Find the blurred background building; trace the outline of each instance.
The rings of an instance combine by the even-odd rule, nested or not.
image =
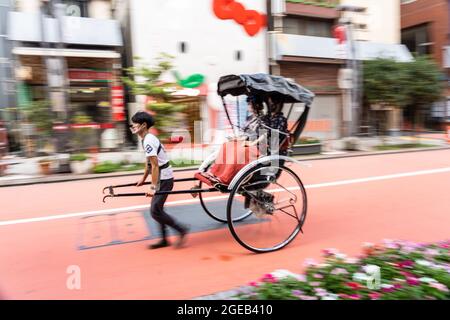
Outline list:
[[[267,58],[266,29],[262,28],[252,36],[248,34],[242,26],[232,20],[221,20],[215,13],[213,7],[215,1],[209,0],[183,1],[173,0],[154,0],[150,1],[130,0],[117,1],[117,8],[116,13],[120,20],[124,31],[126,45],[125,49],[126,61],[127,66],[137,65],[136,56],[150,65],[161,52],[174,56],[174,72],[167,74],[163,80],[178,83],[194,75],[204,75],[204,82],[197,87],[180,93],[178,101],[188,105],[186,125],[192,135],[194,121],[203,120],[203,137],[206,143],[213,141],[219,142],[223,137],[218,135],[223,130],[225,117],[221,101],[216,93],[216,83],[222,75],[233,74],[267,72],[268,68]],[[239,3],[247,9],[257,11],[261,16],[266,14],[266,1],[240,0]],[[138,97],[137,101],[133,101],[130,105],[130,115],[137,109],[145,109],[146,97]],[[240,101],[240,108],[246,112],[245,101]]]
[[[435,129],[443,129],[446,124],[450,124],[450,41],[450,1],[446,0],[401,0],[401,41],[408,47],[410,51],[418,55],[431,55],[445,75],[445,94],[447,98],[441,102],[435,103],[430,114],[428,114],[426,123],[428,127]],[[410,115],[405,116],[410,118]]]
[[[311,135],[324,139],[334,139],[348,134],[347,127],[353,121],[349,111],[351,107],[348,84],[343,86],[340,77],[344,75],[341,71],[352,57],[349,46],[349,41],[339,49],[333,36],[333,28],[341,20],[349,21],[352,25],[355,44],[355,57],[357,61],[373,59],[380,57],[392,58],[398,61],[409,61],[413,59],[409,51],[405,46],[400,44],[400,5],[399,0],[386,0],[378,1],[350,0],[308,1],[286,0],[285,6],[280,6],[281,10],[273,11],[273,28],[270,32],[271,46],[271,72],[293,79],[303,84],[317,94],[306,130]],[[389,112],[389,129],[399,132],[401,120],[398,111],[391,109],[383,112]],[[339,10],[339,5],[349,5],[361,7],[364,12],[348,12]],[[360,126],[366,125],[362,122]]]
[[[227,1],[203,0],[188,1],[171,0],[0,0],[0,103],[1,117],[8,127],[10,151],[28,149],[23,135],[35,135],[31,140],[38,140],[25,111],[38,102],[48,102],[52,118],[52,138],[57,140],[57,151],[74,151],[67,146],[67,140],[80,140],[78,149],[119,150],[132,141],[130,133],[124,129],[133,112],[146,108],[150,97],[133,95],[120,81],[126,74],[125,68],[136,66],[142,61],[152,64],[161,52],[174,56],[174,69],[163,77],[163,81],[178,84],[173,99],[188,106],[185,112],[182,129],[193,134],[195,121],[202,121],[202,143],[219,143],[225,136],[226,123],[220,98],[216,93],[216,83],[221,75],[266,72],[293,79],[317,94],[305,134],[321,139],[336,139],[354,133],[361,133],[372,125],[369,114],[383,113],[388,120],[389,133],[398,133],[403,127],[403,118],[409,116],[394,106],[375,111],[362,103],[360,64],[364,61],[383,57],[405,62],[414,60],[411,52],[433,55],[448,77],[450,65],[449,26],[449,6],[447,0],[420,0],[412,1],[390,0],[236,0],[231,13],[219,6]],[[448,117],[450,103],[436,103],[430,118],[430,127]],[[335,38],[335,27],[343,22],[351,26],[350,39],[341,45]],[[246,101],[226,101],[242,111],[247,110]],[[298,107],[291,117],[296,118],[303,106]],[[86,128],[90,133],[73,139]],[[231,116],[244,118],[245,111]],[[188,85],[193,78],[198,82],[195,86]],[[359,10],[345,10],[350,6]],[[244,10],[251,10],[250,17]]]
[[[16,87],[19,107],[24,107],[35,102],[48,101],[55,118],[53,130],[56,136],[61,137],[72,131],[76,133],[79,129],[90,128],[92,134],[82,139],[83,148],[114,149],[120,142],[120,137],[116,131],[125,121],[123,100],[113,98],[124,96],[120,80],[121,72],[121,56],[118,49],[123,45],[119,22],[113,19],[113,1],[103,0],[15,0],[14,11],[9,12],[7,30],[8,38],[11,42],[15,73],[17,82]],[[58,143],[60,149],[68,149],[67,145]]]

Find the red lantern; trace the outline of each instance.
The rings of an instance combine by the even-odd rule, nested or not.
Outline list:
[[[261,14],[254,10],[248,10],[246,11],[246,15],[247,19],[243,25],[245,30],[249,36],[255,36],[259,31],[262,27],[264,23],[264,20]]]
[[[236,2],[233,0],[214,0],[213,3],[213,10],[215,14],[218,18],[224,20],[231,19],[233,18],[233,14],[232,5]]]
[[[339,44],[346,42],[346,30],[345,26],[339,25],[334,28],[333,33],[334,37],[337,39]]]
[[[235,2],[231,4],[230,7],[233,13],[233,18],[235,22],[241,25],[244,24],[247,18],[246,15],[246,10],[244,6],[240,3],[239,2]]]

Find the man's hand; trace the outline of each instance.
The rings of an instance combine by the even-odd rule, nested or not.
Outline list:
[[[145,181],[146,180],[139,180],[141,181],[137,182],[136,187],[140,187],[140,186],[144,185]]]
[[[154,196],[154,195],[156,191],[156,187],[154,185],[150,185],[150,189],[149,192],[146,193],[146,197],[150,197]]]

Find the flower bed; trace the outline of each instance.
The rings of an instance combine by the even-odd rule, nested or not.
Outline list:
[[[407,300],[450,299],[450,257],[449,253],[450,241],[433,244],[419,244],[410,242],[385,240],[384,246],[365,244],[363,254],[357,258],[350,258],[334,249],[323,250],[325,261],[321,265],[312,260],[307,260],[305,274],[298,275],[282,270],[264,276],[260,280],[240,289],[240,293],[233,298],[248,300],[282,299],[317,300]]]

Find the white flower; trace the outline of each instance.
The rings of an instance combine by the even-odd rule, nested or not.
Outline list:
[[[346,259],[347,257],[347,255],[342,253],[339,253],[335,255],[336,258],[342,260]]]
[[[363,269],[365,273],[370,274],[374,274],[378,272],[379,272],[380,268],[379,266],[375,265],[366,265],[361,268]]]
[[[419,265],[426,267],[431,267],[433,264],[431,262],[424,260],[416,260],[415,262]]]
[[[369,242],[364,242],[363,244],[363,248],[370,248],[374,247],[374,244]]]
[[[345,259],[345,262],[349,264],[355,264],[359,262],[359,259],[355,258],[349,258]]]
[[[427,277],[421,277],[423,278],[419,278],[419,281],[426,283],[437,283],[437,281],[435,279]]]
[[[393,285],[387,284],[383,284],[382,283],[381,288],[384,288],[389,289],[395,287]]]
[[[360,281],[361,282],[367,281],[369,278],[370,277],[366,274],[362,273],[355,273],[353,276],[353,280],[356,282]]]
[[[426,250],[425,253],[427,255],[434,256],[439,255],[439,250],[430,248]]]
[[[339,296],[335,294],[329,293],[331,294],[329,294],[326,296],[322,297],[321,301],[322,300],[339,300]]]
[[[429,286],[437,289],[443,292],[448,292],[449,290],[445,285],[438,282],[433,282],[435,283],[430,283]]]
[[[291,272],[287,270],[281,269],[279,270],[277,270],[271,273],[272,276],[279,280],[284,278],[291,277],[298,279],[296,278],[300,275]]]

